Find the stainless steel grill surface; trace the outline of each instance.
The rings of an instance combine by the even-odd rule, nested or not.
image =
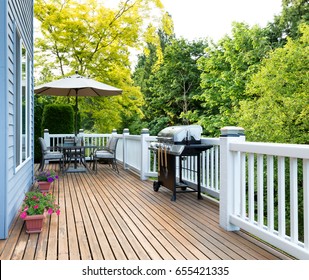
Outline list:
[[[202,127],[198,125],[188,125],[186,126],[173,126],[165,128],[158,133],[157,140],[159,141],[151,143],[149,149],[156,152],[158,161],[158,181],[155,181],[153,185],[154,191],[158,191],[161,185],[171,190],[173,193],[171,200],[176,201],[176,193],[191,192],[198,192],[198,199],[201,199],[200,176],[200,156],[202,152],[213,147],[210,145],[201,144]],[[198,158],[197,163],[197,174],[198,182],[197,189],[185,183],[182,179],[182,161],[188,156],[195,156]],[[179,156],[178,167],[176,161]],[[176,168],[179,168],[178,175]]]

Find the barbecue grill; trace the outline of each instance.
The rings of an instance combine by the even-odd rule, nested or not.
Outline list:
[[[158,181],[154,181],[153,186],[154,191],[157,192],[161,186],[163,186],[169,189],[173,192],[171,200],[176,201],[176,193],[197,192],[197,198],[202,200],[200,181],[200,154],[204,151],[213,147],[210,145],[201,144],[201,139],[202,127],[198,125],[188,125],[186,126],[173,126],[165,128],[158,133],[157,138],[157,142],[151,142],[149,149],[156,152],[158,161]],[[185,183],[182,179],[182,161],[188,156],[193,156],[197,157],[197,190]],[[180,179],[176,179],[177,171],[177,167],[176,160],[179,156],[178,174]]]

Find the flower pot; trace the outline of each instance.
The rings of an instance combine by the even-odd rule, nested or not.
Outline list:
[[[42,230],[44,219],[46,216],[46,212],[43,213],[45,214],[37,215],[28,216],[24,219],[26,223],[26,232],[29,233],[40,233]]]
[[[38,181],[38,185],[40,190],[42,193],[45,192],[49,192],[52,182],[42,181]]]

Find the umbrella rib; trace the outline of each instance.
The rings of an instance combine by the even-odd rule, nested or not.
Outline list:
[[[50,89],[48,88],[44,88],[44,89],[37,93],[38,94],[40,94]]]
[[[100,96],[100,95],[93,87],[92,90],[98,95],[96,96]]]

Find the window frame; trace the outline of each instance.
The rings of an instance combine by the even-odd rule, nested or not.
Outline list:
[[[31,159],[31,125],[30,106],[31,102],[30,89],[30,72],[31,62],[29,57],[28,52],[20,34],[16,28],[15,45],[15,81],[15,149],[15,168],[16,172],[23,166]]]

